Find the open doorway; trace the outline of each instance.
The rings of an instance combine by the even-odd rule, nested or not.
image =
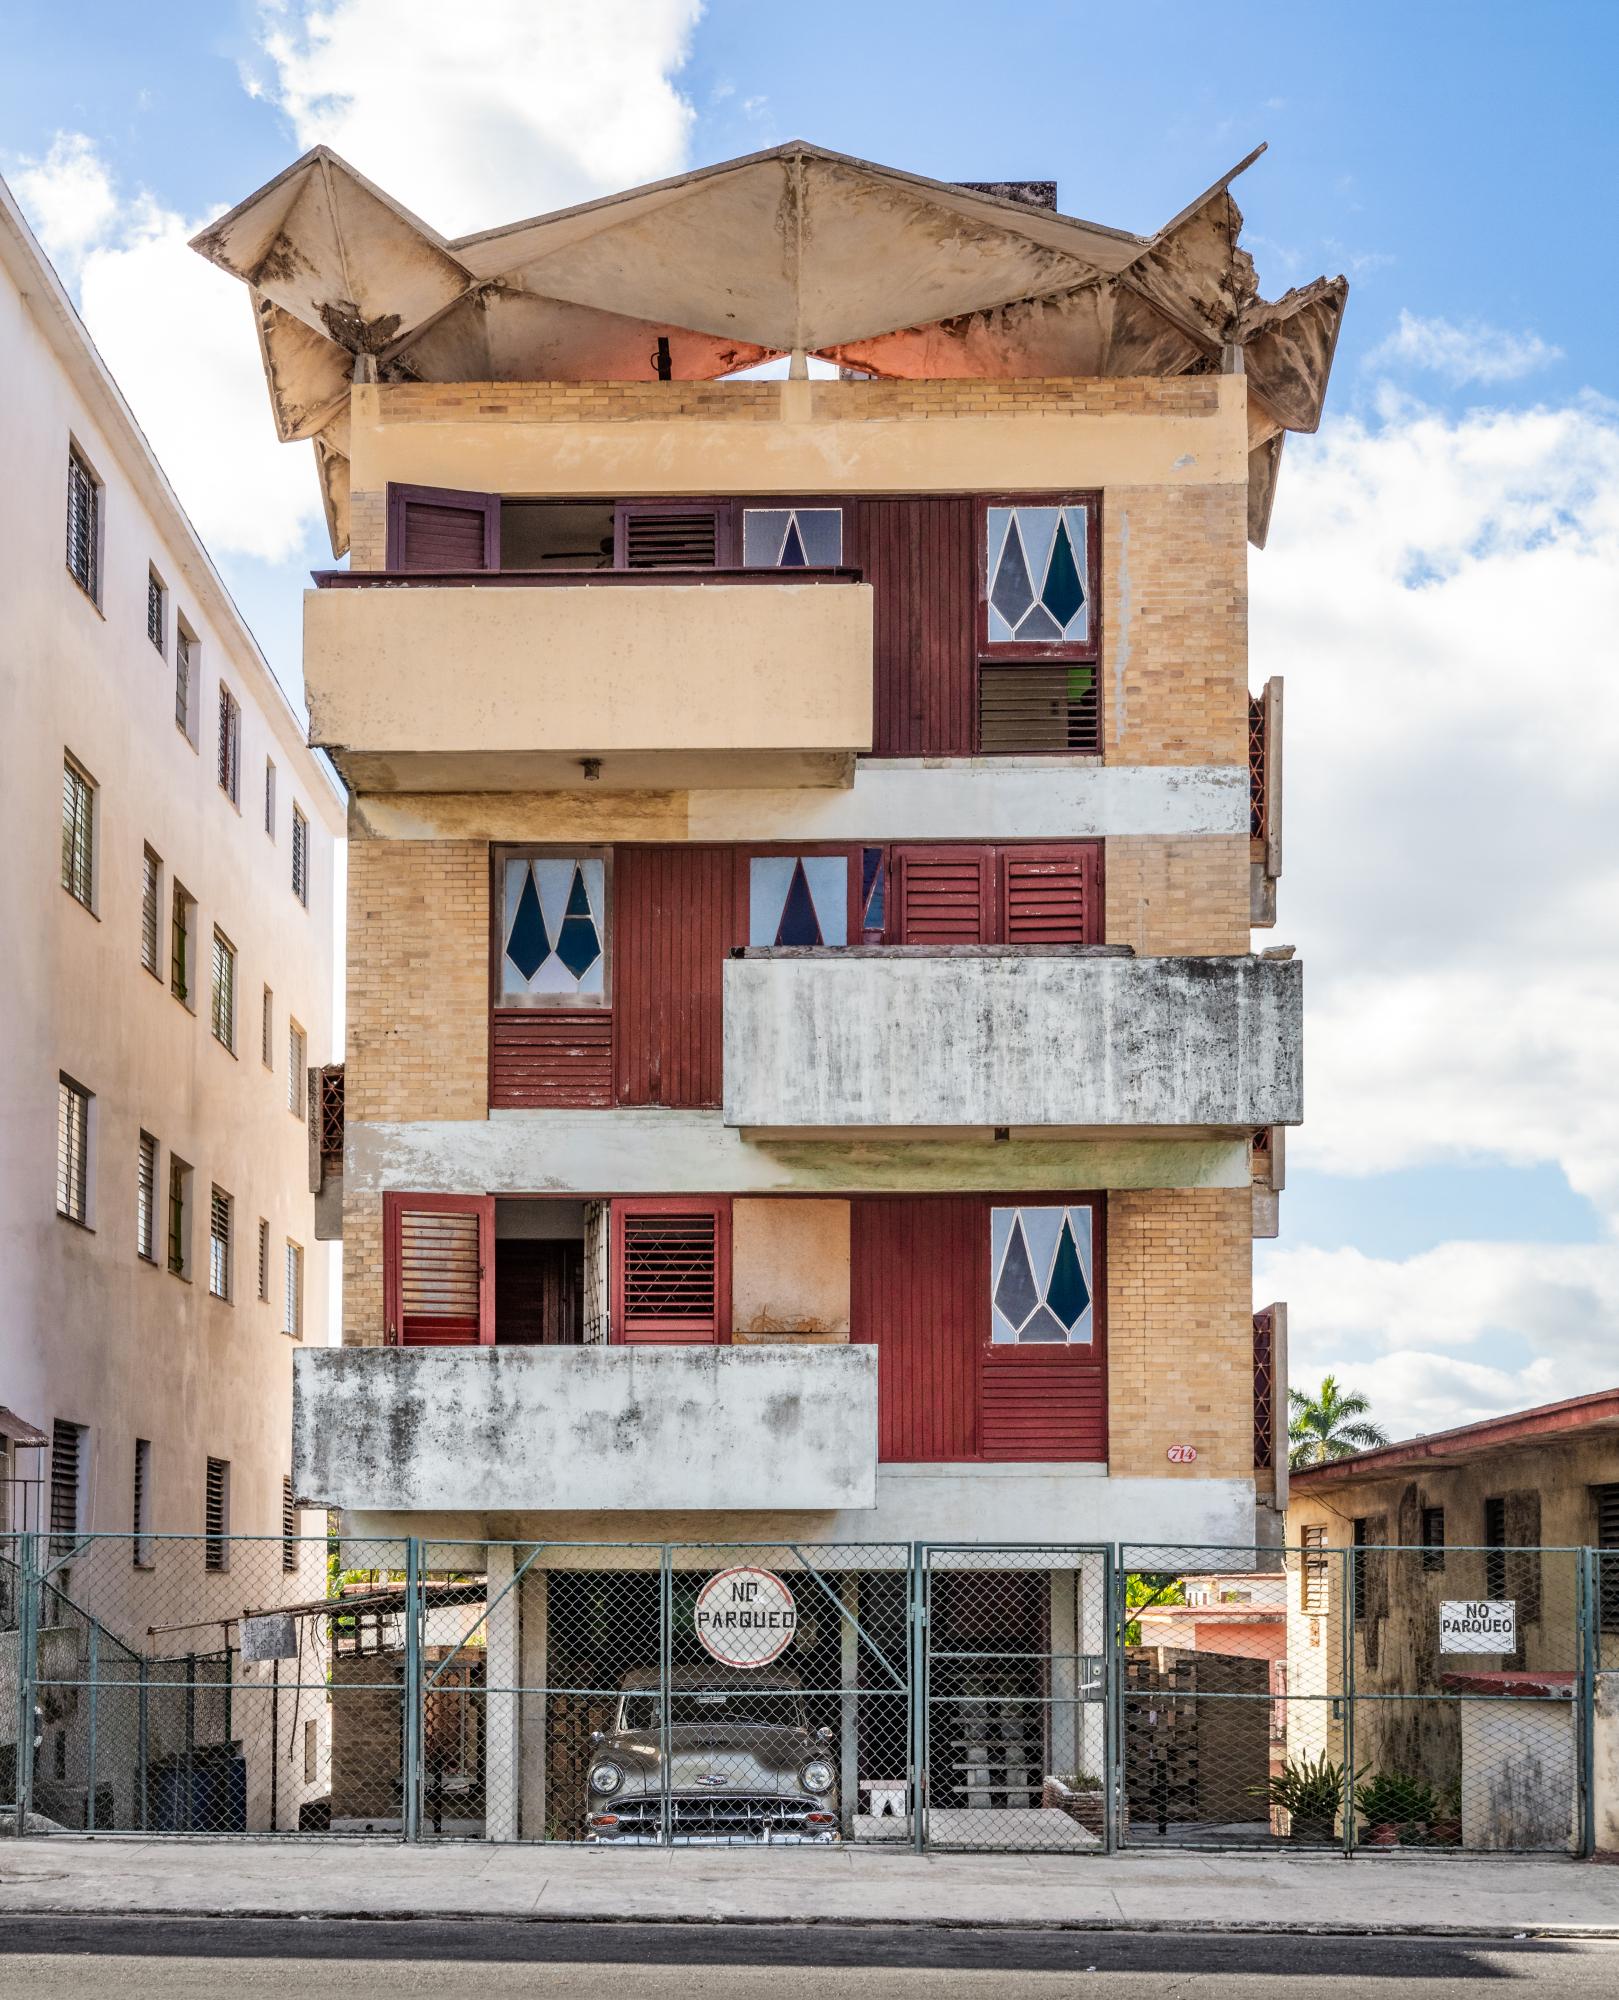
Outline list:
[[[497,1345],[577,1345],[585,1340],[585,1247],[588,1204],[578,1201],[501,1197],[495,1203],[495,1320]]]

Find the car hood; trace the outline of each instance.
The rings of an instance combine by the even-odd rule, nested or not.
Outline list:
[[[672,1791],[719,1796],[761,1791],[803,1793],[798,1773],[811,1758],[824,1758],[824,1750],[802,1730],[783,1726],[720,1724],[677,1725],[670,1730],[669,1784]],[[612,1761],[624,1771],[625,1781],[616,1797],[663,1790],[661,1748],[655,1732],[628,1732],[607,1737],[592,1761]]]

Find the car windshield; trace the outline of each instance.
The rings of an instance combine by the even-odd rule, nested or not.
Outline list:
[[[717,1727],[774,1726],[802,1728],[803,1716],[797,1691],[778,1688],[673,1691],[668,1699],[671,1725],[713,1725]],[[632,1731],[654,1731],[661,1725],[661,1697],[654,1691],[624,1696],[620,1727]]]

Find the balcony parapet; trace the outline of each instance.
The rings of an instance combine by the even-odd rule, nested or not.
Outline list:
[[[1278,957],[1137,957],[1122,947],[881,947],[840,950],[751,949],[731,957],[724,971],[724,1120],[745,1132],[796,1136],[1003,1131],[1021,1136],[1129,1128],[1147,1132],[1231,1131],[1298,1123],[1302,1116],[1302,965]]]
[[[763,1494],[782,1509],[833,1510],[876,1506],[877,1349],[869,1345],[789,1347],[503,1346],[477,1348],[326,1348],[294,1355],[294,1483],[304,1504],[371,1510],[696,1510],[757,1507]]]

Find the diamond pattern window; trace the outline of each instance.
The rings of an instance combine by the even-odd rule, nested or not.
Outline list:
[[[991,1339],[997,1343],[1092,1343],[1094,1336],[1093,1216],[1089,1206],[1027,1205],[991,1208]]]
[[[749,862],[749,942],[751,946],[842,947],[848,943],[849,861],[842,855],[756,855]]]
[[[989,644],[1085,645],[1090,636],[1087,509],[1081,504],[1021,505],[986,508],[986,637]]]
[[[837,567],[842,561],[842,509],[834,507],[800,507],[743,510],[743,562],[745,567]]]
[[[605,859],[599,855],[507,855],[502,862],[500,998],[503,1005],[605,1006],[609,998]]]

